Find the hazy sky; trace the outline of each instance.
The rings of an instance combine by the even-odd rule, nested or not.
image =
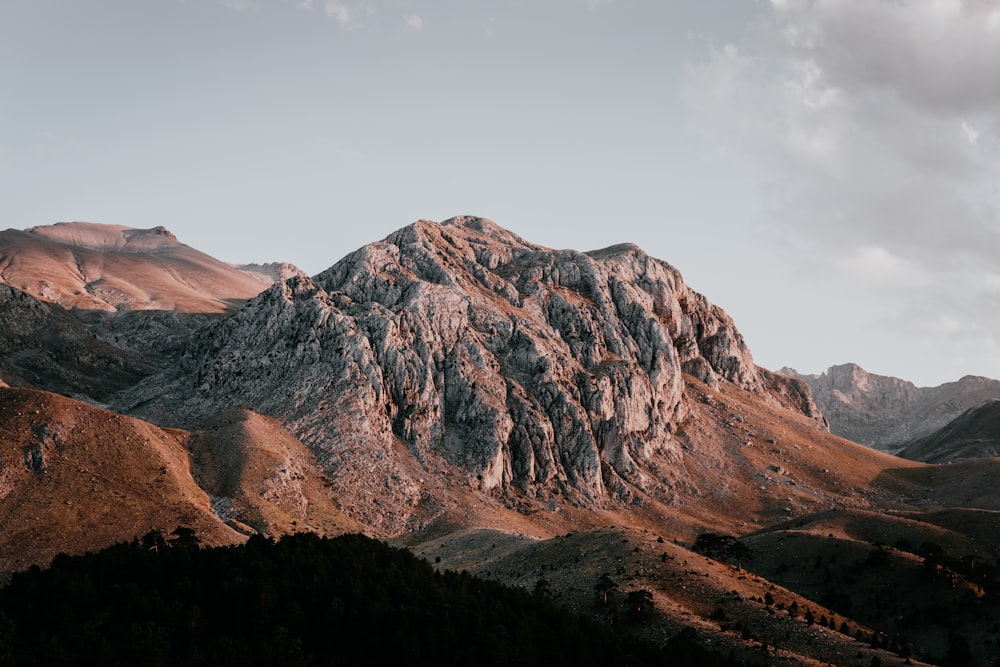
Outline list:
[[[629,240],[679,268],[689,284],[732,314],[760,365],[818,372],[835,363],[854,361],[873,371],[932,386],[970,373],[1000,378],[1000,184],[997,121],[1000,110],[1000,1],[986,0],[4,0],[0,4],[0,228],[20,228],[76,220],[171,229],[181,241],[230,262],[290,261],[315,274],[360,246],[420,218],[440,220],[459,214],[483,215],[539,244],[587,250]]]

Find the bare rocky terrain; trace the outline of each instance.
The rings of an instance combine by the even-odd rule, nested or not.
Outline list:
[[[0,253],[16,283],[0,289],[0,547],[0,574],[180,525],[192,527],[205,544],[232,544],[258,534],[363,532],[403,544],[434,563],[542,591],[571,607],[660,642],[688,630],[701,642],[754,664],[863,665],[938,662],[961,654],[968,664],[993,664],[998,611],[992,573],[1000,560],[1000,497],[995,491],[996,458],[938,466],[904,459],[849,441],[803,380],[758,368],[730,316],[687,286],[677,269],[629,244],[588,252],[539,247],[482,218],[462,217],[439,223],[421,220],[358,250],[311,279],[289,266],[252,267],[262,278],[199,258],[217,279],[166,283],[177,257],[201,257],[164,231],[61,225],[0,236]],[[900,381],[882,381],[855,368],[834,383],[848,405],[874,425],[870,402],[883,406],[889,427],[929,400]],[[58,259],[88,257],[86,266],[114,266],[123,253],[143,257],[129,301],[94,303],[100,290],[72,294],[82,269],[57,270]],[[53,263],[35,283],[26,273],[39,246]]]

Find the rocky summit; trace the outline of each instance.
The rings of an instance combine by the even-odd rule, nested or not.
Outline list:
[[[356,251],[314,278],[296,277],[267,289],[232,316],[197,334],[177,368],[153,377],[117,398],[118,408],[179,426],[240,404],[281,419],[315,454],[344,494],[375,490],[404,508],[420,504],[421,485],[399,459],[413,456],[425,469],[433,459],[462,472],[462,483],[487,492],[515,490],[530,497],[558,494],[582,504],[630,500],[630,487],[647,488],[646,463],[676,447],[674,434],[688,412],[681,375],[687,372],[710,386],[726,381],[758,395],[762,401],[789,406],[816,419],[822,419],[802,384],[757,367],[729,315],[686,286],[678,270],[629,243],[591,252],[555,250],[532,244],[483,218],[459,217],[440,223],[419,221]]]

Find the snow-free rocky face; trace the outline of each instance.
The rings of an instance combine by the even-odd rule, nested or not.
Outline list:
[[[688,372],[710,385],[724,380],[821,419],[803,387],[757,367],[729,316],[687,287],[676,269],[628,244],[587,253],[536,246],[484,219],[460,217],[439,224],[421,220],[355,252],[314,278],[293,278],[262,293],[234,315],[198,335],[178,370],[152,378],[119,400],[121,408],[157,419],[184,423],[241,403],[280,418],[312,449],[341,494],[375,493],[392,503],[414,507],[421,502],[420,482],[401,459],[414,458],[426,467],[439,460],[464,472],[464,483],[486,490],[514,489],[533,497],[555,492],[585,504],[630,499],[630,486],[644,490],[651,481],[643,470],[650,458],[672,455],[674,433],[687,414],[681,373]],[[406,521],[405,510],[387,522]]]

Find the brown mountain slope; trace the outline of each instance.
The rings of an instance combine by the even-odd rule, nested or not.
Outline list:
[[[410,549],[443,568],[466,570],[477,575],[534,590],[542,590],[573,611],[597,617],[607,624],[661,643],[688,627],[700,644],[755,665],[870,665],[875,657],[880,665],[903,665],[904,659],[853,638],[860,631],[870,636],[871,629],[786,588],[778,586],[738,566],[705,557],[652,531],[607,526],[564,534],[544,541],[486,530],[463,531],[411,544]],[[639,615],[627,601],[637,590],[650,593],[649,606]],[[793,614],[786,610],[794,604],[798,611]],[[815,619],[810,623],[805,616],[808,611]]]
[[[969,645],[974,658],[962,662],[971,665],[992,665],[1000,651],[996,630],[1000,615],[1000,604],[994,584],[986,584],[998,561],[996,534],[1000,531],[1000,513],[968,510],[929,513],[919,512],[877,512],[851,510],[825,512],[774,526],[741,539],[754,555],[746,566],[757,574],[883,633],[887,637],[908,645],[915,654],[934,661],[950,652],[959,633]]]
[[[1000,399],[992,399],[963,413],[939,430],[908,444],[899,453],[900,457],[934,463],[941,463],[1000,456]]]
[[[0,572],[10,572],[34,564],[45,563],[58,553],[80,553],[139,536],[155,529],[169,532],[181,524],[193,528],[206,544],[230,544],[243,538],[213,516],[208,497],[193,481],[183,442],[187,434],[175,432],[50,393],[24,389],[0,388]]]
[[[190,526],[205,545],[232,544],[255,532],[274,537],[305,530],[327,535],[364,531],[365,527],[340,513],[310,452],[274,420],[242,409],[211,418],[196,433],[167,429],[47,392],[0,386],[0,576],[31,565],[48,563],[55,554],[91,551],[156,530],[170,532],[178,526]]]
[[[180,243],[170,232],[161,227],[145,230],[119,226],[75,222],[30,228],[23,231],[10,229],[0,232],[0,281],[45,301],[56,303],[67,309],[106,311],[141,310],[173,310],[186,313],[221,313],[230,311],[271,284],[274,279],[265,272],[241,270]]]
[[[308,449],[281,427],[277,421],[242,408],[228,411],[204,421],[189,442],[195,479],[211,496],[216,515],[234,525],[244,525],[256,532],[271,536],[307,531],[323,535],[335,535],[347,532],[364,532],[365,527],[343,515],[333,502],[325,485],[325,478]]]

